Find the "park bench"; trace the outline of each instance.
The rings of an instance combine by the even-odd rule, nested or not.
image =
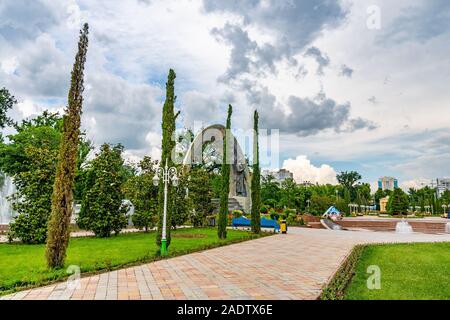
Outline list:
[[[239,227],[246,227],[250,228],[251,226],[251,220],[243,216],[240,216],[242,217],[232,219],[232,226],[236,228]],[[279,232],[280,230],[280,225],[274,220],[263,218],[261,218],[260,221],[261,224],[261,228],[273,228],[275,232],[276,231]]]

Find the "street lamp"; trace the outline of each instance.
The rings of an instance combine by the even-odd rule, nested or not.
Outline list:
[[[154,186],[159,186],[159,179],[162,178],[164,185],[164,196],[163,217],[163,221],[161,243],[161,256],[167,255],[167,246],[166,231],[167,209],[167,203],[168,185],[171,180],[173,186],[177,186],[178,182],[177,171],[175,167],[168,167],[168,159],[166,159],[166,163],[164,168],[160,167],[157,168],[153,181]]]

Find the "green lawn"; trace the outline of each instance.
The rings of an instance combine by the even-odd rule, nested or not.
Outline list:
[[[422,244],[409,244],[379,245],[369,246],[365,248],[355,270],[356,273],[349,286],[344,297],[349,300],[358,299],[370,300],[377,299],[395,300],[398,299],[446,299],[450,299],[450,243],[424,243]],[[381,272],[381,290],[369,290],[366,284],[367,278],[371,275],[365,272],[370,265],[379,265]]]
[[[101,270],[111,270],[129,264],[156,260],[158,248],[155,243],[156,232],[149,233],[138,233],[122,234],[115,237],[101,239],[93,237],[77,238],[72,238],[68,248],[66,266],[77,265],[81,268],[81,272],[89,272]],[[46,283],[50,281],[62,279],[68,276],[65,269],[55,270],[47,270],[44,257],[45,245],[0,244],[0,296],[17,288]],[[200,229],[180,229],[172,233],[172,242],[169,248],[169,256],[173,256],[249,239],[257,237],[245,231],[228,230],[227,240],[218,240],[216,228],[202,228]]]

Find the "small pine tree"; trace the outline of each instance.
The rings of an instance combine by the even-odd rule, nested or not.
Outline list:
[[[228,208],[229,188],[230,172],[231,170],[229,161],[228,150],[229,147],[227,143],[230,137],[232,108],[229,104],[226,126],[226,130],[225,134],[223,138],[223,158],[221,170],[222,184],[220,199],[220,205],[218,223],[218,235],[220,239],[225,239],[227,236],[227,222]]]
[[[118,145],[112,148],[107,144],[102,145],[100,153],[90,162],[87,175],[87,180],[92,182],[93,186],[88,186],[82,203],[82,207],[77,222],[80,227],[84,229],[93,231],[97,237],[109,237],[113,231],[117,235],[127,224],[127,206],[123,205],[124,196],[122,190],[124,179],[123,171],[122,170],[124,161],[122,157],[123,147]]]
[[[251,197],[252,201],[251,216],[251,225],[253,233],[259,234],[261,230],[260,223],[261,192],[260,181],[259,151],[259,131],[258,126],[259,116],[257,111],[255,109],[254,116],[254,130],[253,153],[253,173],[251,183]]]
[[[165,167],[166,161],[170,168],[174,165],[171,155],[175,148],[175,142],[173,138],[175,130],[175,124],[178,114],[175,115],[174,110],[174,104],[176,100],[176,97],[174,93],[174,84],[176,76],[174,70],[170,69],[169,71],[168,80],[166,84],[166,99],[163,107],[162,118],[162,145],[161,166]],[[161,246],[161,242],[163,225],[164,195],[164,183],[160,180],[158,192],[158,233],[156,239],[157,246]],[[167,197],[166,229],[166,246],[169,247],[171,240],[171,236],[170,232],[171,228],[171,219],[173,208],[173,201],[174,193],[171,186],[169,185]]]
[[[388,202],[387,209],[390,214],[395,215],[402,215],[407,213],[409,205],[408,197],[406,193],[402,190],[399,188],[395,188],[390,197]]]
[[[70,235],[69,226],[73,208],[73,189],[77,160],[83,98],[84,67],[86,58],[88,43],[88,24],[85,24],[83,28],[80,32],[80,39],[78,45],[78,52],[75,58],[75,62],[73,67],[70,90],[68,96],[68,107],[64,116],[63,135],[59,151],[59,156],[52,198],[52,209],[48,226],[48,231],[46,251],[47,264],[51,268],[63,267]]]

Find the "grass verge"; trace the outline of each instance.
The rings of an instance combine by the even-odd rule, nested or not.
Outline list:
[[[45,245],[4,244],[0,244],[0,296],[27,288],[40,286],[65,279],[69,276],[66,271],[67,267],[71,265],[79,266],[83,275],[112,270],[162,259],[158,253],[158,247],[155,242],[156,232],[136,233],[121,234],[115,237],[105,238],[86,237],[82,238],[72,238],[69,244],[65,268],[50,271],[46,266],[45,257]],[[216,228],[196,228],[194,229],[180,229],[172,232],[173,236],[167,258],[257,238],[259,237],[248,232],[229,229],[227,239],[223,240],[218,239]]]
[[[424,243],[402,244],[376,245],[367,246],[362,253],[355,270],[355,274],[345,293],[345,299],[352,300],[450,300],[450,242],[445,243]],[[381,289],[368,289],[367,280],[373,274],[367,273],[368,266],[379,266],[381,273]]]

